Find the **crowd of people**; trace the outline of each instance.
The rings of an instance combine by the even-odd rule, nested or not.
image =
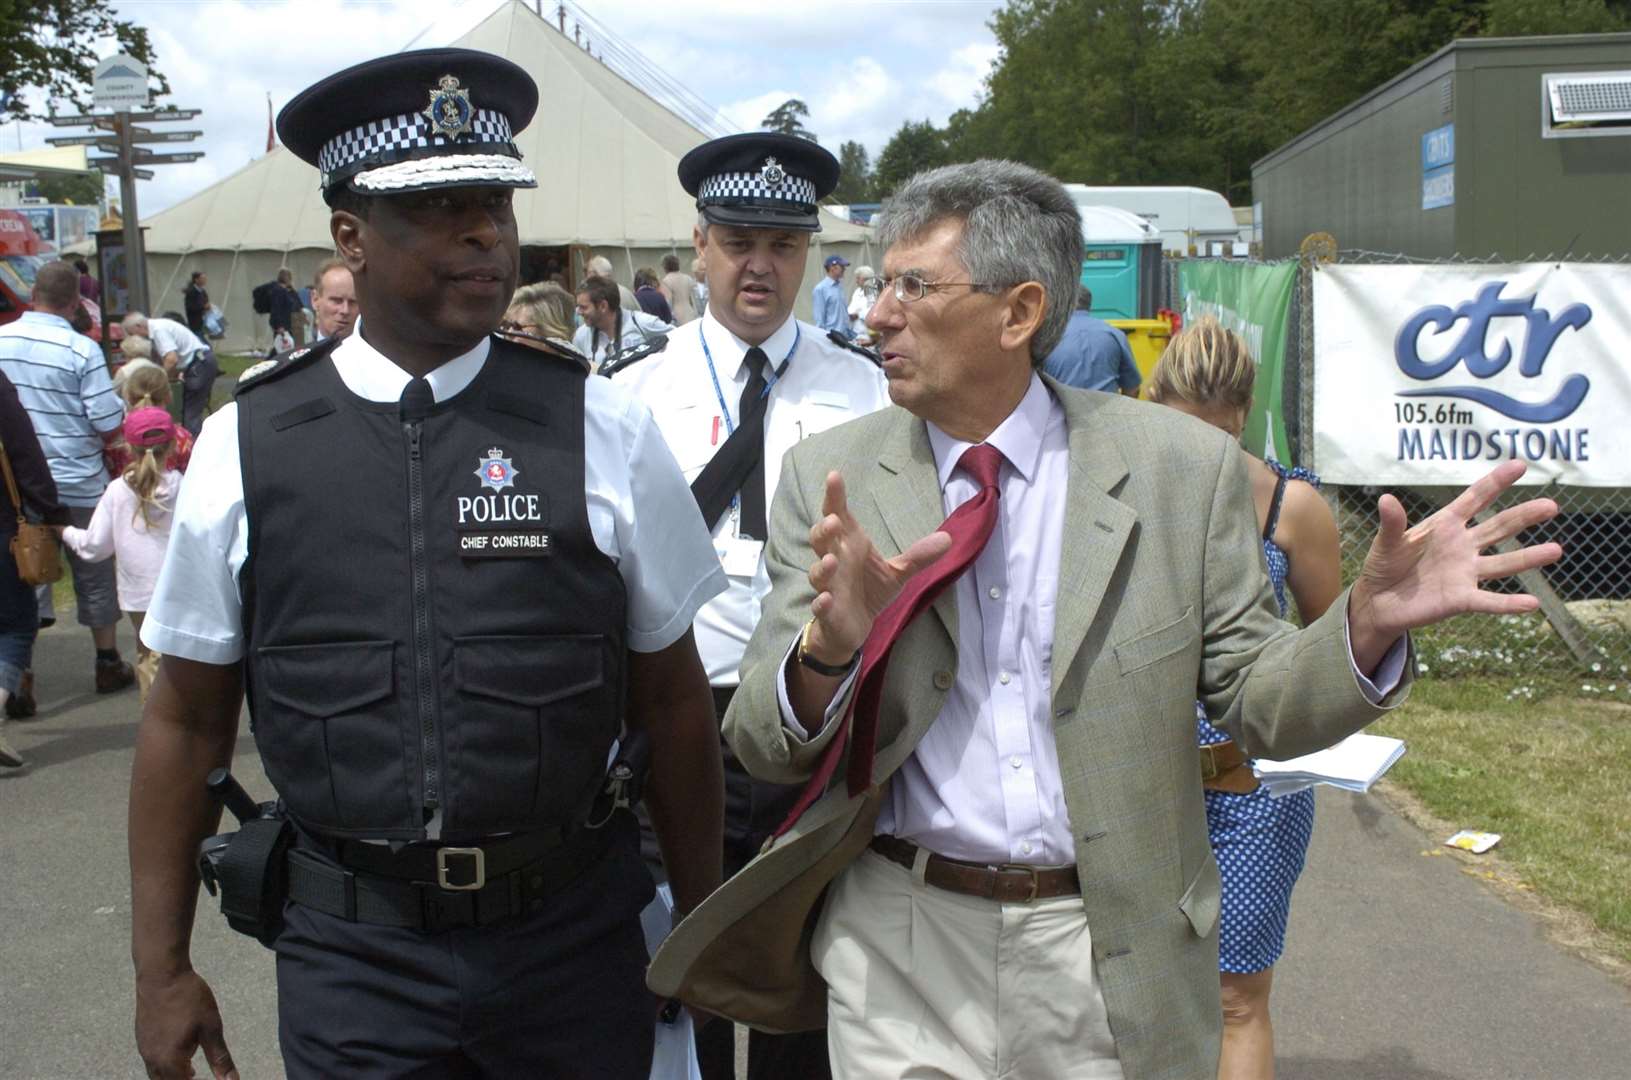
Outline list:
[[[1523,471],[1504,464],[1413,533],[1391,496],[1361,578],[1342,590],[1333,523],[1310,475],[1239,449],[1254,367],[1244,341],[1209,318],[1184,327],[1141,387],[1124,336],[1090,317],[1078,211],[1059,183],[1031,168],[992,160],[925,171],[904,184],[878,218],[879,270],[827,255],[806,322],[793,314],[839,163],[815,142],[761,131],[708,141],[680,160],[677,181],[698,208],[689,273],[674,254],[620,282],[601,256],[576,280],[520,284],[514,192],[537,186],[513,141],[538,106],[528,73],[484,52],[402,52],[339,72],[301,93],[277,118],[283,144],[319,169],[337,254],[310,284],[316,337],[243,372],[232,401],[203,421],[216,361],[193,316],[209,307],[202,272],[187,284],[185,321],[131,314],[117,386],[98,348],[70,327],[80,276],[63,262],[41,269],[30,314],[0,332],[0,434],[16,479],[0,529],[28,515],[60,528],[101,691],[139,683],[144,701],[129,804],[137,1047],[151,1076],[184,1076],[200,1048],[217,1076],[234,1074],[219,1009],[188,948],[201,872],[235,927],[277,951],[280,1045],[288,1075],[646,1077],[672,1034],[706,1080],[735,1076],[733,1020],[751,1025],[748,1074],[756,1080],[900,1076],[1268,1078],[1274,1069],[1268,995],[1313,818],[1311,801],[1261,792],[1250,762],[1328,746],[1401,702],[1414,676],[1409,631],[1461,612],[1527,610],[1531,598],[1479,589],[1483,580],[1555,561],[1556,544],[1480,555],[1556,512],[1541,499],[1474,521]],[[244,699],[276,805],[219,837],[206,775],[231,761]],[[42,609],[13,560],[0,560],[0,700],[19,717]],[[268,317],[292,339],[299,293],[285,276]],[[112,644],[121,611],[139,625],[135,671]],[[641,925],[653,910],[676,924],[653,956]],[[393,123],[418,133],[383,145],[372,136]]]

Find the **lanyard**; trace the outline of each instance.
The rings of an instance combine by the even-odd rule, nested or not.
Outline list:
[[[699,321],[699,335],[718,403],[722,412],[727,437],[734,433],[734,426],[729,409],[726,403],[707,341]],[[798,346],[801,332],[795,321],[795,337],[793,343],[781,364],[771,373],[761,397],[768,396],[771,389],[787,369]]]
[[[699,336],[725,426],[727,438],[734,434],[735,428],[721,386],[701,323],[698,319]],[[801,332],[795,320],[795,335],[793,343],[781,364],[771,372],[761,397],[766,397],[788,368],[799,343]],[[736,533],[735,523],[739,517],[739,494],[733,494],[730,505],[731,519],[733,523],[731,533]]]

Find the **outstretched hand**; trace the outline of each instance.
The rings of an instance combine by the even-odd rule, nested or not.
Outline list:
[[[1402,505],[1389,493],[1377,501],[1381,524],[1350,597],[1348,613],[1350,639],[1355,663],[1361,672],[1373,672],[1389,648],[1406,632],[1464,613],[1514,614],[1536,610],[1540,602],[1532,595],[1489,592],[1479,587],[1482,582],[1549,565],[1561,558],[1562,548],[1557,542],[1532,545],[1510,552],[1486,555],[1481,552],[1555,516],[1558,509],[1552,499],[1532,499],[1502,511],[1482,522],[1473,521],[1524,474],[1526,465],[1517,461],[1503,463],[1462,492],[1455,500],[1411,528]]]
[[[836,470],[826,476],[822,518],[810,529],[810,543],[817,557],[807,576],[817,594],[810,606],[814,621],[808,642],[809,652],[824,663],[845,664],[863,644],[875,620],[910,578],[943,555],[951,547],[951,537],[941,530],[928,534],[891,559],[883,558],[849,509],[843,479]]]

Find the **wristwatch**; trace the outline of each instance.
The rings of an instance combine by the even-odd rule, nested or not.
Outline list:
[[[861,656],[859,648],[844,664],[835,665],[824,662],[813,656],[808,649],[808,638],[816,620],[812,619],[805,624],[798,641],[796,656],[799,663],[809,669],[821,675],[831,677],[839,677],[847,674]]]

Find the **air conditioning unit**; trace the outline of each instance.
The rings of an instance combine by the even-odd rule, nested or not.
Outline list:
[[[1631,136],[1631,70],[1606,72],[1580,72],[1545,74],[1542,78],[1542,138],[1552,138],[1615,136]]]

